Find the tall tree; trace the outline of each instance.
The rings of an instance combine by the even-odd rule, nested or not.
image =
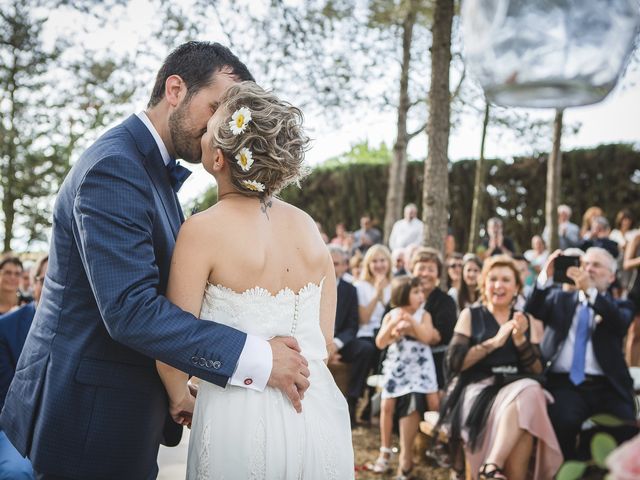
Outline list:
[[[447,234],[448,218],[448,146],[450,127],[450,108],[449,69],[451,61],[451,36],[454,5],[454,0],[436,0],[435,5],[432,32],[431,65],[431,82],[428,99],[430,113],[427,127],[428,143],[428,153],[425,165],[425,173],[423,195],[424,244],[440,251],[444,251],[444,241]]]
[[[20,237],[23,247],[35,240],[43,240],[50,224],[51,201],[70,165],[73,155],[95,129],[113,120],[113,114],[119,104],[128,101],[133,91],[126,86],[130,83],[119,68],[123,67],[110,52],[98,55],[72,43],[71,35],[66,35],[65,42],[56,42],[52,48],[46,48],[42,37],[47,16],[35,17],[32,1],[15,0],[0,13],[0,79],[0,112],[3,118],[0,124],[0,189],[2,193],[3,251],[11,250],[14,237]]]
[[[547,176],[545,206],[545,220],[549,230],[549,251],[553,251],[559,248],[558,228],[557,217],[557,209],[559,202],[561,187],[562,158],[561,147],[561,143],[563,120],[563,109],[557,109],[555,115],[554,122],[553,145],[547,164]]]
[[[471,215],[468,246],[467,251],[474,253],[478,238],[480,211],[482,204],[483,198],[482,198],[485,187],[484,183],[485,173],[485,143],[486,139],[490,113],[490,104],[487,99],[485,102],[485,109],[482,129],[480,153],[475,169],[472,211]]]

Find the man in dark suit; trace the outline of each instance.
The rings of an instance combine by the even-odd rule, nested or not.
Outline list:
[[[7,314],[0,316],[0,411],[4,404],[5,398],[15,373],[17,363],[33,319],[42,291],[42,287],[48,264],[48,256],[43,256],[30,270],[33,301]],[[26,480],[34,478],[33,469],[30,461],[19,454],[0,428],[0,479],[9,478],[13,480]]]
[[[616,261],[605,249],[594,247],[587,250],[581,261],[581,267],[569,267],[566,274],[576,284],[574,289],[562,289],[551,285],[555,259],[562,254],[560,250],[553,253],[544,266],[526,306],[526,311],[543,321],[545,330],[541,347],[547,375],[547,388],[556,401],[549,405],[549,414],[565,458],[572,459],[577,457],[576,443],[583,421],[596,414],[606,413],[631,422],[635,419],[632,383],[623,355],[622,342],[633,316],[633,306],[630,302],[615,300],[606,291],[615,278]],[[615,432],[620,441],[634,435],[634,428],[623,428]]]
[[[23,350],[0,419],[0,425],[17,450],[30,458],[39,479],[154,479],[157,475],[158,444],[176,445],[183,431],[168,415],[168,399],[156,370],[156,359],[219,386],[234,385],[262,391],[267,384],[282,390],[300,410],[300,395],[308,386],[308,369],[294,339],[275,338],[267,341],[213,322],[204,322],[174,306],[164,297],[175,239],[183,218],[176,192],[188,175],[185,168],[176,164],[176,157],[197,164],[201,156],[201,138],[222,94],[237,81],[253,79],[247,69],[226,47],[206,42],[188,42],[175,49],[166,59],[157,76],[147,111],[134,115],[102,136],[76,162],[60,189],[54,209],[49,264],[41,300]],[[190,413],[172,411],[174,421]]]
[[[376,351],[375,345],[369,341],[356,337],[359,324],[358,303],[357,290],[352,284],[342,279],[342,275],[346,272],[348,265],[348,254],[339,247],[331,245],[329,249],[332,257],[337,281],[337,304],[333,343],[328,346],[329,356],[329,362],[342,361],[351,365],[349,385],[347,391],[347,400],[352,424],[355,423],[355,409],[358,399],[362,394]]]

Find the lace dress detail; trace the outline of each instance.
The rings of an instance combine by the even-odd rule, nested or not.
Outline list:
[[[324,362],[327,352],[319,321],[321,284],[310,283],[296,292],[286,288],[274,294],[261,287],[255,287],[239,293],[221,285],[207,284],[200,315],[201,319],[215,321],[265,339],[275,336],[295,336],[309,365],[311,386],[305,394],[302,414],[296,413],[287,397],[278,390],[268,387],[262,392],[229,385],[224,388],[202,381],[196,403],[193,420],[187,467],[187,479],[203,480],[238,479],[266,480],[277,479],[314,479],[322,471],[322,479],[354,479],[354,464],[349,417],[346,403]]]

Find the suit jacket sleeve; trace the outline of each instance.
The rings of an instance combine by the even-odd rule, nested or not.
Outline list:
[[[359,320],[358,302],[357,289],[350,284],[346,284],[342,286],[346,298],[344,304],[345,309],[344,316],[344,322],[340,331],[336,331],[336,337],[342,341],[345,346],[347,344],[355,338],[357,333]]]
[[[525,305],[524,310],[547,325],[551,317],[551,310],[552,306],[548,299],[549,294],[554,287],[549,287],[542,289],[538,287],[537,282]]]
[[[457,318],[457,312],[455,302],[448,294],[441,292],[442,294],[434,311],[431,311],[433,325],[439,331],[441,338],[441,345],[447,345],[451,341]]]
[[[158,359],[179,369],[218,385],[225,385],[233,372],[246,339],[245,334],[229,327],[211,322],[202,321],[175,306],[158,293],[159,275],[154,248],[153,231],[157,215],[163,215],[154,202],[153,187],[142,163],[123,156],[100,159],[86,174],[77,191],[73,208],[73,232],[87,276],[103,321],[110,336],[115,340],[154,359]]]
[[[633,318],[633,307],[630,301],[623,301],[617,302],[608,296],[598,294],[595,299],[593,306],[593,310],[602,317],[601,328],[609,329],[615,334],[620,337],[624,337]]]

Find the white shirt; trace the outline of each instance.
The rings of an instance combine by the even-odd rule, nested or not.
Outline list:
[[[372,313],[368,323],[360,326],[356,337],[374,337],[374,330],[380,327],[385,308],[384,304],[389,303],[391,294],[391,285],[387,285],[383,292],[384,305],[382,302],[378,301]],[[371,283],[361,280],[355,283],[355,286],[357,290],[359,307],[364,307],[368,306],[376,295],[375,287]]]
[[[567,337],[562,345],[558,354],[550,368],[551,372],[562,373],[569,373],[573,362],[574,349],[580,304],[593,305],[598,292],[594,289],[589,289],[588,297],[582,290],[578,292],[579,305],[577,305]],[[594,312],[593,308],[589,308],[589,337],[586,348],[585,367],[585,374],[594,375],[605,375],[596,358],[593,347],[591,336],[596,325]],[[552,282],[547,279],[546,272],[543,271],[538,277],[538,288],[547,288]]]
[[[400,248],[404,248],[412,244],[421,244],[423,235],[423,231],[424,225],[422,221],[416,218],[409,221],[403,218],[395,223],[392,229],[389,240],[389,246],[392,251]]]
[[[271,373],[272,367],[272,352],[269,343],[265,340],[252,335],[247,335],[246,341],[237,363],[235,371],[229,380],[229,384],[259,391],[263,391],[265,388]],[[166,147],[157,131],[144,111],[137,114],[138,118],[144,123],[152,135],[158,147],[165,165],[169,163],[171,158]],[[251,379],[251,383],[247,386],[244,380]]]

